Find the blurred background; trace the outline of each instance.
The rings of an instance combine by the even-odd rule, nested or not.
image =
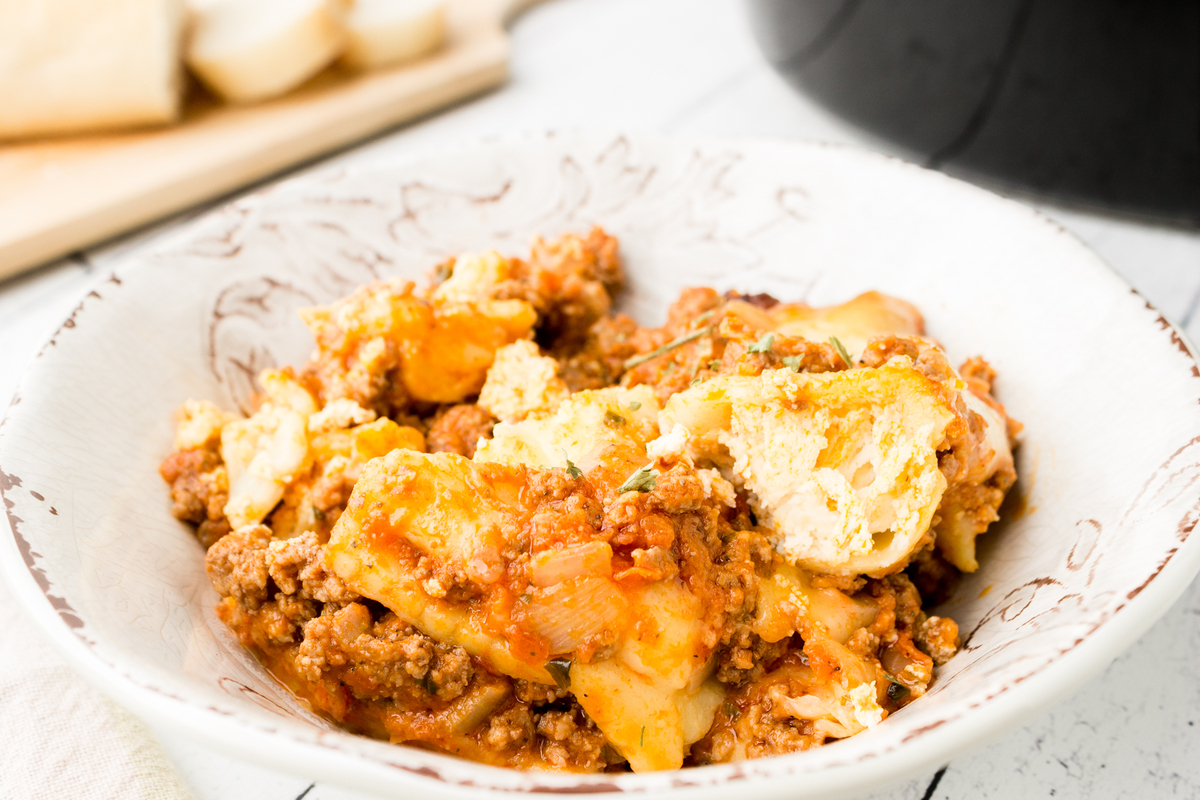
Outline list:
[[[0,0],[0,404],[8,403],[23,368],[93,284],[106,279],[110,266],[239,194],[285,177],[348,166],[370,167],[449,144],[532,130],[577,128],[830,141],[896,155],[1015,197],[1048,215],[1081,239],[1195,340],[1200,340],[1200,8],[1198,0],[491,0],[356,0],[351,6],[376,10],[348,23],[343,0],[191,0],[40,0]],[[892,800],[1200,796],[1200,764],[1195,759],[1200,689],[1200,590],[1195,586],[1140,643],[1064,705],[978,754],[876,796]],[[189,792],[202,799],[359,800],[359,795],[221,756],[166,729],[153,732]],[[64,698],[86,693],[0,587],[0,715],[35,675],[55,675]],[[60,766],[0,753],[0,769],[43,770],[48,786]],[[274,41],[292,56],[284,65],[255,55]],[[198,18],[208,14],[206,46],[196,46]]]
[[[1200,225],[1200,4],[1193,0],[405,0],[109,0],[3,0],[0,4],[0,276],[51,261],[181,210],[190,212],[270,177],[324,159],[367,160],[447,137],[458,140],[547,127],[619,128],[836,141],[890,153],[1049,208],[1129,279],[1131,268],[1092,223],[1103,219],[1137,240],[1193,234]],[[1182,321],[1188,307],[1167,312]]]
[[[969,179],[1083,205],[1187,224],[1200,220],[1200,4],[1189,0],[992,0],[970,3],[953,0],[749,0],[747,5],[755,36],[767,59],[803,97],[884,140],[914,161]]]

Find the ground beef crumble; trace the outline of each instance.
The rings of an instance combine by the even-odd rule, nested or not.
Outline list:
[[[396,615],[353,593],[323,565],[324,547],[311,532],[290,539],[274,540],[269,528],[261,525],[242,528],[211,545],[205,563],[213,587],[222,595],[217,614],[276,677],[318,712],[354,731],[398,742],[422,743],[491,763],[536,762],[576,771],[594,771],[605,768],[603,736],[569,695],[561,689],[492,674],[462,648],[441,643],[400,620]]]
[[[224,513],[229,491],[227,471],[217,449],[213,446],[174,452],[163,461],[159,470],[162,477],[169,484],[172,503],[171,513],[178,519],[195,524],[197,537],[206,548],[230,531],[230,527]]]
[[[475,404],[459,404],[445,408],[434,417],[427,436],[427,441],[430,452],[451,452],[469,458],[473,457],[479,440],[491,438],[493,427],[497,421],[486,410]]]
[[[559,769],[568,768],[581,762],[598,768],[603,765],[602,756],[606,741],[593,721],[577,706],[567,710],[549,710],[540,715],[536,727],[536,732],[543,737],[542,754],[547,763]]]

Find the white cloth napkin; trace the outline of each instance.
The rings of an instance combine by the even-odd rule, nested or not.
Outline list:
[[[0,800],[192,800],[153,734],[138,720],[124,711],[71,670],[31,622],[6,585],[0,579]]]

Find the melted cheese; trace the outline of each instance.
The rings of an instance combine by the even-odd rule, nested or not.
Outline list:
[[[536,344],[528,340],[520,340],[498,350],[476,403],[498,419],[505,422],[517,422],[531,415],[552,413],[570,394],[568,387],[557,375],[558,363],[552,358],[541,355]]]
[[[479,392],[499,348],[531,336],[537,315],[530,303],[520,300],[461,300],[436,297],[432,303],[412,295],[412,284],[394,281],[369,285],[330,306],[301,309],[300,315],[316,337],[322,358],[330,362],[353,363],[373,377],[383,377],[398,360],[402,385],[414,400],[439,403],[458,403]]]

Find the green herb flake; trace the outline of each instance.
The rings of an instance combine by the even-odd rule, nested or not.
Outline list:
[[[437,266],[433,278],[435,284],[440,284],[451,278],[453,271],[454,261],[450,260]]]
[[[566,471],[569,477],[573,479],[578,479],[582,477],[583,471],[578,467],[568,458],[566,460]]]
[[[734,704],[730,702],[726,702],[724,705],[724,711],[726,716],[732,719],[736,719],[740,714],[738,707]]]
[[[430,695],[437,695],[438,686],[434,683],[432,669],[425,674],[421,681],[422,688]]]
[[[648,353],[629,358],[624,363],[624,369],[629,370],[669,352],[712,332],[713,328],[709,326],[677,338]]]
[[[887,697],[893,702],[899,702],[906,698],[911,693],[908,688],[897,682],[893,682],[887,689]]]
[[[532,599],[532,595],[529,593],[524,593],[519,596],[519,598],[522,602],[527,605],[531,603]]]
[[[757,342],[747,348],[747,352],[752,353],[766,353],[770,351],[774,343],[775,339],[774,333],[767,333]]]
[[[638,401],[633,401],[629,403],[629,408],[634,411],[636,411],[641,408],[641,403]]]
[[[610,409],[605,411],[605,419],[609,424],[617,426],[622,426],[626,423],[626,419]]]
[[[644,747],[645,726],[642,726],[641,731],[639,743],[639,747]]]
[[[782,363],[796,373],[799,373],[802,363],[802,358],[799,356],[786,356],[782,358]]]
[[[570,671],[572,664],[572,660],[559,658],[560,659],[553,659],[546,663],[545,668],[556,684],[560,689],[565,691],[569,689],[570,685]]]
[[[655,488],[657,479],[659,472],[647,466],[641,468],[631,475],[618,489],[619,493],[634,491],[642,493],[646,493]]]
[[[696,386],[702,383],[702,379],[698,377],[696,378],[695,378],[690,382],[690,386]]]
[[[322,522],[325,518],[325,513],[320,509],[313,504],[312,509],[314,518]]]
[[[845,347],[836,336],[830,336],[829,339],[830,344],[831,344],[848,366],[853,366],[853,362]]]
[[[722,363],[720,359],[714,359],[707,362],[707,367],[711,370],[715,371],[719,369]]]

